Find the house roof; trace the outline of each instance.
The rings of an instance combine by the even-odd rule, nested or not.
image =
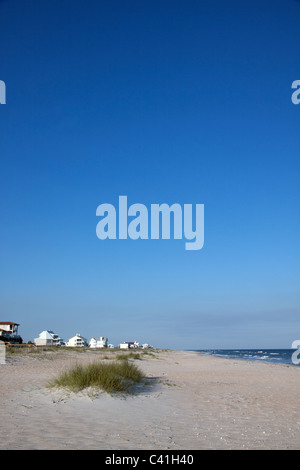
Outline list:
[[[0,325],[13,325],[20,326],[20,324],[12,322],[4,322],[0,321]]]
[[[82,337],[81,335],[77,333],[76,335],[69,339],[69,341],[76,338],[81,339],[86,341],[86,338]]]
[[[60,337],[51,330],[45,330],[39,334],[39,339],[60,340],[62,339]]]
[[[44,331],[39,334],[39,338],[42,339],[51,339],[53,338],[52,335],[49,330],[46,330]]]

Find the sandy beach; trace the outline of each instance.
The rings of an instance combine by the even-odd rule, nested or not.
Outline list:
[[[57,353],[50,352],[8,355],[6,364],[0,366],[1,419],[0,428],[0,450],[37,449],[43,450],[65,449],[144,450],[249,449],[300,449],[300,406],[298,398],[299,392],[300,369],[292,366],[233,360],[201,355],[192,352],[170,351],[154,351],[152,356],[145,355],[142,360],[133,361],[148,378],[146,385],[137,389],[135,394],[127,396],[111,396],[103,392],[93,395],[89,392],[69,393],[60,389],[49,389],[47,385],[50,379],[77,363],[85,364],[103,357],[103,352],[81,352],[63,350]]]

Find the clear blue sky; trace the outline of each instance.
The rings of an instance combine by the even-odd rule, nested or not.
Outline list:
[[[6,82],[8,104],[0,106],[1,275],[1,320],[18,322],[24,340],[33,340],[43,329],[52,329],[66,340],[77,332],[86,337],[105,336],[114,344],[127,340],[136,340],[157,346],[182,349],[272,347],[289,348],[293,340],[300,338],[299,219],[300,187],[300,107],[291,103],[291,82],[300,79],[300,2],[295,0],[144,0],[88,0],[1,0],[0,5],[0,79]],[[185,251],[183,240],[99,240],[96,236],[96,207],[103,202],[117,204],[119,195],[127,195],[129,203],[205,204],[205,245],[201,251]]]

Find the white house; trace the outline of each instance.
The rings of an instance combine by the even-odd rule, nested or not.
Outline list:
[[[64,346],[65,344],[63,340],[56,334],[53,331],[49,330],[44,330],[46,331],[42,331],[39,335],[39,337],[34,339],[34,342],[36,346]]]
[[[17,335],[18,333],[18,328],[19,324],[12,322],[0,322],[0,327],[1,331],[6,332],[7,332],[11,335]]]
[[[139,347],[139,342],[138,344],[135,340],[135,342],[124,342],[119,345],[119,348],[122,349],[134,349]]]
[[[66,344],[67,347],[84,347],[88,346],[88,344],[87,340],[77,333],[74,337],[70,338],[68,342]]]
[[[5,322],[0,321],[0,340],[5,341],[3,342],[18,343],[22,343],[22,339],[18,334],[18,327],[21,326],[17,323],[11,322]]]
[[[108,338],[104,337],[100,337],[98,338],[91,338],[90,342],[89,343],[89,347],[92,348],[103,348],[107,347],[108,343]]]

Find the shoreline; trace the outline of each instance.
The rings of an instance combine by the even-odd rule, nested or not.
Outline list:
[[[0,425],[0,450],[35,449],[54,449],[152,450],[243,449],[298,449],[300,445],[300,406],[297,401],[300,370],[293,366],[257,361],[224,358],[192,351],[162,350],[151,350],[154,356],[144,355],[141,360],[133,361],[148,378],[147,385],[141,388],[132,396],[112,396],[102,392],[92,395],[87,392],[75,394],[59,389],[47,389],[47,383],[61,372],[78,363],[86,364],[106,354],[102,352],[92,352],[60,351],[56,353],[20,354],[9,356],[5,365],[0,365],[0,391],[2,399],[2,421]]]
[[[259,363],[271,364],[277,366],[296,367],[296,368],[300,366],[296,364],[293,364],[292,360],[289,362],[279,362],[281,361],[276,362],[276,360],[269,358],[268,359],[264,358],[253,358],[242,356],[232,356],[228,355],[228,356],[220,354],[214,354],[207,352],[204,350],[183,350],[183,352],[194,352],[203,355],[203,356],[219,358],[229,360],[233,360]],[[246,349],[243,351],[259,351],[255,349],[252,350]],[[292,352],[297,350],[291,349],[290,355],[292,358]],[[226,351],[237,351],[235,350],[223,350]],[[286,349],[282,349],[282,351],[287,351]],[[223,351],[221,350],[214,350],[217,351]],[[274,351],[271,348],[270,351]],[[240,352],[244,350],[238,350]],[[268,351],[267,349],[264,351]],[[209,351],[211,350],[206,350]]]

